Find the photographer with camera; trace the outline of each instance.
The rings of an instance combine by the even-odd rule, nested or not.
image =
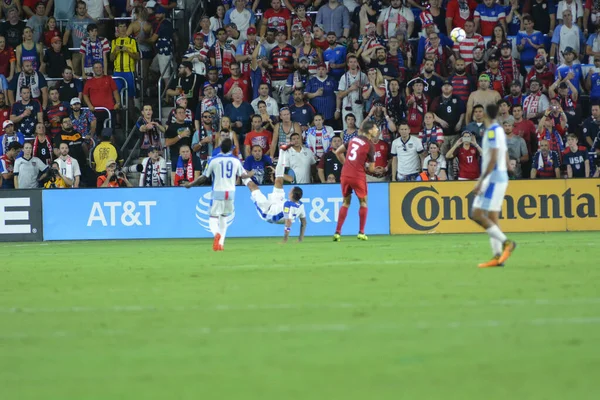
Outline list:
[[[105,173],[98,177],[97,182],[97,187],[103,187],[101,188],[110,187],[114,188],[123,187],[134,187],[128,180],[124,172],[122,171],[116,171],[117,164],[115,160],[108,160],[106,163],[106,169]]]
[[[367,77],[364,73],[360,71],[357,57],[351,54],[347,59],[348,70],[341,78],[339,82],[336,102],[337,108],[342,110],[343,126],[344,130],[348,128],[346,121],[346,115],[351,114],[355,115],[357,127],[361,125],[364,117],[364,104],[361,96],[362,92],[362,88],[368,81]]]
[[[48,170],[48,179],[44,184],[44,188],[50,189],[63,188],[68,188],[73,186],[73,180],[66,176],[61,173],[59,165],[57,161],[54,161],[51,166]]]

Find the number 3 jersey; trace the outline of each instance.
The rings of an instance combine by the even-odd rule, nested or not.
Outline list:
[[[374,161],[374,147],[372,142],[365,136],[358,136],[351,139],[346,146],[347,150],[346,155],[346,161],[343,166],[341,177],[343,179],[359,179],[366,180],[365,163]]]
[[[245,171],[244,170],[240,160],[230,153],[224,154],[220,153],[211,159],[207,167],[204,172],[204,176],[212,179],[213,185],[212,200],[233,200],[236,187],[237,177],[243,175]]]

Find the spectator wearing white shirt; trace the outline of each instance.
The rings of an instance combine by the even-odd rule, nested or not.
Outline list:
[[[561,0],[558,4],[557,11],[556,15],[560,24],[564,23],[562,15],[565,10],[570,9],[574,20],[580,28],[583,26],[584,7],[582,5],[582,0]]]
[[[279,163],[283,163],[284,167],[289,167],[294,173],[296,179],[296,183],[301,184],[307,184],[311,183],[311,167],[316,164],[316,158],[313,152],[302,144],[302,139],[299,133],[293,133],[291,136],[292,147],[283,152],[280,153]]]
[[[241,35],[240,41],[244,41],[247,40],[246,32],[248,28],[252,26],[255,27],[256,17],[252,11],[246,8],[246,0],[236,0],[235,3],[235,7],[228,10],[225,15],[224,20],[224,24],[227,25],[231,23],[235,24]]]
[[[443,154],[440,153],[440,149],[438,143],[434,142],[430,142],[428,147],[429,153],[425,158],[422,165],[422,169],[425,173],[428,169],[428,164],[430,160],[436,161],[436,166],[435,175],[438,176],[439,180],[448,180],[447,171],[447,162]]]
[[[66,177],[65,182],[67,185],[72,181],[72,187],[78,188],[81,176],[81,172],[79,164],[77,160],[69,155],[69,145],[66,141],[59,144],[59,157],[55,160],[58,164],[62,177]]]
[[[410,136],[410,128],[407,122],[405,121],[399,123],[399,130],[400,136],[392,142],[391,150],[392,160],[392,181],[414,181],[420,172],[423,159],[425,154],[422,142],[415,136]]]
[[[337,100],[337,108],[342,110],[343,129],[347,129],[346,118],[347,114],[353,114],[356,119],[356,125],[360,126],[364,118],[364,105],[362,97],[361,99],[362,87],[369,82],[366,74],[360,71],[357,57],[350,54],[347,58],[348,71],[341,77],[338,85]]]
[[[550,52],[550,58],[553,60],[556,54],[558,59],[558,64],[562,64],[564,61],[563,53],[566,48],[571,47],[577,56],[582,56],[583,52],[585,49],[585,37],[578,25],[573,24],[573,15],[570,9],[565,9],[562,14],[563,20],[563,24],[558,25],[555,29],[552,38],[552,44]]]
[[[259,114],[258,103],[261,100],[265,102],[267,109],[267,113],[271,116],[278,118],[279,114],[279,108],[277,103],[275,99],[269,96],[269,85],[265,83],[261,83],[258,88],[259,96],[252,101],[251,104],[256,114]]]
[[[17,158],[14,164],[14,181],[15,189],[32,189],[40,187],[40,181],[44,176],[43,174],[39,179],[40,173],[45,174],[48,168],[48,166],[41,160],[39,158],[32,155],[33,146],[31,142],[26,142],[23,146],[23,157]]]
[[[411,9],[402,5],[403,1],[401,0],[391,0],[390,7],[381,10],[377,23],[377,34],[389,39],[391,37],[395,36],[398,31],[406,32],[406,37],[411,37],[414,27],[414,15]]]

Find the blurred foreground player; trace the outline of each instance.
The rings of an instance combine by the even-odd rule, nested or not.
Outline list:
[[[376,124],[371,121],[364,121],[359,132],[359,136],[354,137],[345,145],[341,145],[335,152],[335,154],[343,165],[341,176],[341,183],[343,199],[343,203],[339,212],[337,227],[333,239],[335,241],[341,241],[341,230],[346,218],[351,201],[352,192],[354,191],[360,203],[359,214],[360,225],[357,238],[360,240],[369,240],[364,231],[367,218],[367,187],[365,167],[366,165],[370,173],[375,173],[380,174],[384,172],[384,168],[380,167],[375,167],[374,160],[374,146],[371,140],[379,135],[379,130]]]
[[[227,220],[234,210],[234,201],[237,178],[238,176],[244,179],[248,177],[239,159],[231,153],[232,145],[231,139],[224,139],[221,143],[221,153],[213,157],[210,161],[203,174],[195,180],[184,184],[186,188],[202,184],[210,178],[213,183],[209,226],[214,236],[213,251],[223,251],[225,238],[227,229]]]
[[[291,229],[291,225],[296,219],[300,220],[301,226],[298,241],[303,241],[306,227],[306,216],[304,204],[300,201],[303,196],[303,192],[301,188],[296,186],[292,188],[287,199],[283,187],[285,166],[287,162],[287,151],[281,151],[279,159],[275,171],[275,180],[273,190],[267,197],[260,190],[257,184],[249,179],[242,179],[242,182],[248,187],[251,192],[251,198],[255,205],[259,215],[264,221],[274,224],[284,224],[284,234],[283,243],[287,242]],[[282,150],[288,150],[285,146]]]
[[[493,257],[489,262],[479,264],[479,268],[501,267],[510,256],[516,247],[516,243],[508,239],[500,229],[498,221],[508,183],[508,152],[505,131],[495,120],[498,113],[498,105],[489,103],[486,107],[485,125],[487,127],[483,138],[482,173],[473,191],[476,196],[473,203],[472,219],[486,230],[490,238]]]

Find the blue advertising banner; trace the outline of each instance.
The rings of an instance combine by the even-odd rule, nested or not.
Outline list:
[[[207,187],[189,188],[158,188],[51,190],[43,191],[43,214],[44,240],[142,239],[149,238],[212,238],[208,224],[211,189]],[[333,236],[342,199],[340,185],[303,185],[305,207],[307,215],[307,236]],[[251,199],[249,189],[241,186],[236,189],[235,212],[230,218],[227,237],[256,237],[283,236],[283,226],[266,223],[261,220]],[[368,185],[370,206],[366,234],[389,234],[389,189],[387,183],[373,183]],[[358,201],[354,197],[344,228],[344,233],[355,235],[358,231]],[[292,229],[292,236],[298,236],[300,223],[295,223]],[[269,185],[260,188],[266,196],[273,189]]]

